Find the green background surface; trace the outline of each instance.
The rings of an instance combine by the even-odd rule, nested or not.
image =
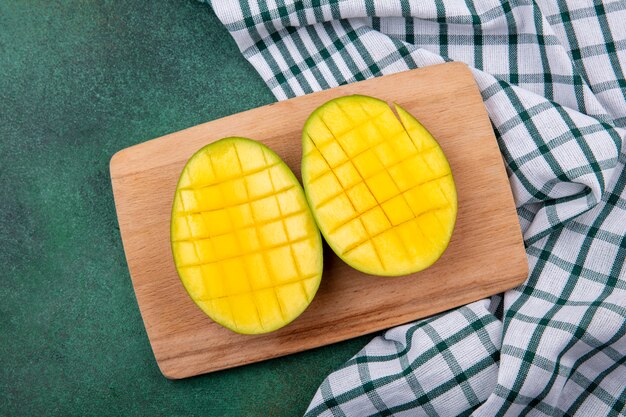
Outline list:
[[[52,1],[0,0],[0,415],[138,415],[292,416],[302,414],[324,376],[359,350],[370,337],[358,339],[278,359],[180,381],[168,381],[159,372],[142,323],[124,257],[111,191],[108,163],[113,153],[132,144],[275,101],[268,88],[239,52],[235,44],[208,6],[190,0],[148,1]]]

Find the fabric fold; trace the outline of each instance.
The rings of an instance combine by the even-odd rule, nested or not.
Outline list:
[[[502,324],[488,310],[489,300],[482,300],[451,312],[412,324],[397,327],[374,339],[360,352],[329,377],[317,392],[306,415],[314,416],[333,408],[334,404],[345,401],[350,409],[359,410],[360,415],[395,414],[409,411],[411,415],[459,415],[485,401],[496,386]],[[449,354],[441,355],[443,345]],[[413,412],[421,408],[421,413]]]

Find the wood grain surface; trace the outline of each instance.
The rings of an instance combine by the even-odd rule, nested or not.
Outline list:
[[[462,63],[448,63],[359,82],[269,105],[200,125],[122,150],[113,156],[110,166],[115,201],[124,248],[137,299],[155,357],[162,372],[167,378],[182,378],[268,359],[340,341],[401,324],[477,300],[519,285],[527,276],[528,268],[521,233],[507,176],[490,122],[477,87],[468,68]],[[274,333],[253,336],[236,334],[216,324],[197,307],[186,293],[175,271],[169,240],[170,213],[177,179],[187,159],[203,145],[228,136],[243,136],[261,141],[276,151],[300,178],[301,130],[308,115],[317,107],[332,98],[350,94],[364,94],[398,103],[422,122],[440,143],[450,162],[458,191],[459,207],[458,217],[451,243],[442,257],[430,269],[404,277],[381,277],[369,276],[350,268],[325,247],[322,284],[310,307],[294,322]]]

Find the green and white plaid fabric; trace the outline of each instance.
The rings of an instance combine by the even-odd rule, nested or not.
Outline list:
[[[573,0],[460,1],[454,0],[283,0],[241,1],[215,0],[210,3],[247,58],[280,100],[372,77],[453,60],[467,63],[472,70],[495,130],[513,190],[527,250],[530,274],[525,284],[502,295],[384,332],[324,381],[311,402],[306,416],[430,415],[457,416],[577,415],[582,416],[624,415],[626,399],[626,179],[624,168],[626,160],[626,1]]]

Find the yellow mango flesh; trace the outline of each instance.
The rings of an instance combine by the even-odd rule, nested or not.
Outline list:
[[[171,226],[171,243],[177,271],[187,291],[195,303],[216,322],[238,333],[255,334],[270,332],[286,325],[303,312],[313,299],[320,282],[322,271],[322,254],[321,237],[310,212],[302,189],[292,172],[274,152],[260,143],[245,138],[226,138],[204,147],[192,156],[181,173],[174,198]]]
[[[354,268],[369,274],[390,276],[403,275],[422,270],[430,266],[443,254],[451,238],[457,214],[457,195],[450,166],[441,148],[429,132],[412,116],[399,106],[395,106],[399,119],[385,101],[369,97],[356,95],[337,98],[328,102],[313,112],[305,124],[303,135],[302,175],[305,192],[318,225],[327,242],[337,255]]]

